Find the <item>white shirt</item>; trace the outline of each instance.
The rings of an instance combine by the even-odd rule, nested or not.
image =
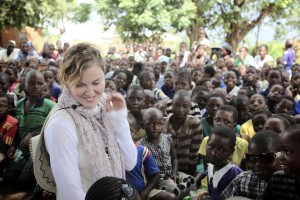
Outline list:
[[[7,60],[16,60],[18,56],[18,54],[20,50],[15,48],[14,48],[12,52],[8,57],[7,54],[7,49],[1,50],[0,53],[0,61],[7,62],[9,61]]]
[[[78,148],[78,137],[73,125],[72,122],[64,117],[59,116],[52,119],[45,128],[45,144],[50,157],[51,168],[54,176],[60,198],[63,200],[84,200],[86,195],[82,188],[80,176]],[[116,138],[123,156],[126,170],[130,171],[135,167],[137,160],[137,150],[130,135],[130,131],[127,119],[127,109],[124,108],[117,111],[108,112],[108,116],[116,134]]]
[[[258,70],[261,70],[264,64],[265,63],[270,61],[274,61],[273,57],[269,55],[266,55],[264,59],[262,60],[261,56],[259,55],[258,54],[255,58],[255,62],[256,62],[258,66]]]

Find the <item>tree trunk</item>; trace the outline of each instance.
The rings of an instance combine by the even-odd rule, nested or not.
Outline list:
[[[189,37],[190,43],[190,50],[192,47],[192,45],[194,41],[197,41],[199,33],[199,27],[197,28],[198,27],[194,28],[193,28],[186,30],[187,36]]]

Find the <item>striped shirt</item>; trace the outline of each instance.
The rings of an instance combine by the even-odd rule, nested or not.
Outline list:
[[[170,121],[171,117],[172,119],[173,114],[171,114],[166,118],[165,123],[165,128],[164,132],[172,135],[173,143],[174,144],[177,155],[178,161],[178,170],[183,172],[187,174],[190,174],[189,169],[189,165],[194,166],[198,164],[198,151],[203,137],[200,119],[196,117],[188,115],[187,116],[181,128],[177,131],[174,130]]]
[[[267,186],[267,182],[264,180],[259,179],[251,170],[250,171],[246,171],[240,174],[233,180],[232,181],[221,194],[221,198],[223,199],[227,199],[233,196],[239,196],[246,197],[251,199],[262,200],[263,198],[264,192]]]
[[[189,115],[196,117],[200,119],[201,117],[200,109],[199,108],[197,103],[193,102],[191,102],[191,107],[189,113]],[[173,113],[172,106],[172,100],[170,100],[170,102],[169,100],[167,104],[166,111],[167,115],[171,114]]]
[[[283,171],[277,171],[279,172],[274,173],[269,182],[266,190],[265,193],[264,199],[267,200],[284,200],[282,199],[291,200],[300,200],[300,185],[299,181],[296,176],[291,176],[285,175]]]

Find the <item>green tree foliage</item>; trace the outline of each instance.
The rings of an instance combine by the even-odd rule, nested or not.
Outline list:
[[[4,27],[14,27],[21,28],[25,26],[38,27],[46,27],[50,25],[52,26],[56,24],[59,20],[68,19],[79,23],[86,22],[89,18],[89,14],[92,8],[90,4],[85,4],[85,3],[78,5],[76,0],[0,0],[0,30]]]
[[[150,36],[155,38],[163,33],[172,31],[176,32],[185,30],[191,41],[195,41],[197,38],[199,27],[203,27],[212,29],[220,27],[225,35],[225,40],[231,44],[235,51],[239,44],[249,32],[264,20],[269,15],[273,21],[288,16],[284,13],[289,13],[295,5],[299,5],[299,0],[209,0],[150,0],[146,1],[142,0],[97,0],[97,11],[104,17],[104,22],[107,28],[114,24],[121,37],[125,40],[148,40]]]

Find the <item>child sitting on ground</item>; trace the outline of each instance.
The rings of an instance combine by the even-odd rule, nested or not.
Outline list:
[[[124,89],[127,82],[127,74],[124,72],[126,71],[118,70],[117,71],[116,70],[112,76],[112,79],[114,79],[116,83],[117,87],[117,91],[122,94],[122,96],[126,97],[126,91]]]
[[[295,125],[291,127],[281,136],[280,141],[280,146],[281,152],[280,161],[281,167],[283,171],[276,172],[271,178],[266,189],[264,197],[265,200],[281,200],[283,199],[296,200],[300,199],[299,187],[300,181],[299,177],[300,171],[300,150],[299,146],[300,142],[300,125]]]
[[[280,113],[290,115],[290,116],[292,115],[295,108],[296,102],[295,104],[295,100],[291,97],[287,96],[282,96],[279,101],[275,108],[275,113],[278,114]]]
[[[206,117],[207,113],[206,107],[208,99],[209,94],[207,89],[205,87],[201,86],[197,86],[193,89],[192,94],[192,101],[197,103],[200,110],[201,115],[201,119],[203,117]]]
[[[137,163],[133,170],[129,171],[126,171],[126,178],[127,182],[135,187],[140,195],[141,199],[150,199],[152,198],[160,200],[168,199],[172,200],[176,200],[177,198],[175,195],[165,191],[156,189],[159,182],[160,174],[160,170],[158,167],[152,154],[147,147],[137,144],[138,154]],[[137,130],[137,124],[136,120],[133,115],[132,116],[129,112],[128,117],[128,122],[130,127],[130,131],[133,138]]]
[[[10,101],[8,95],[5,93],[0,93],[0,174],[2,174],[3,164],[6,158],[6,152],[12,143],[13,142],[18,130],[18,120],[8,114],[9,109],[10,105]]]
[[[237,76],[237,75],[234,71],[230,70],[226,73],[226,74],[224,78],[224,82],[226,86],[226,88],[228,95],[233,96],[237,96],[237,94],[240,88],[236,85],[238,81]]]
[[[161,111],[156,108],[149,108],[143,112],[143,123],[147,136],[147,137],[140,140],[138,143],[146,147],[151,151],[156,162],[160,170],[161,176],[159,188],[175,194],[177,196],[182,198],[187,194],[188,194],[194,181],[193,177],[184,173],[178,171],[178,162],[177,157],[171,135],[163,133],[164,124],[163,115]]]
[[[279,159],[280,149],[279,135],[271,131],[264,130],[264,131],[259,132],[252,137],[249,144],[249,153],[247,153],[245,157],[249,171],[246,171],[238,175],[226,188],[221,194],[221,198],[224,200],[233,196],[247,197],[247,198],[260,200],[263,199],[263,195],[268,182],[274,172],[280,169]]]
[[[230,157],[235,150],[236,136],[232,129],[225,127],[216,127],[213,131],[209,137],[206,149],[206,158],[208,162],[207,172],[208,176],[207,178],[208,182],[208,188],[210,199],[219,200],[222,192],[238,174],[239,174],[243,171],[236,165],[231,163],[229,160]]]
[[[171,99],[173,99],[173,97],[175,93],[173,84],[174,80],[174,78],[175,74],[173,70],[167,70],[164,77],[164,83],[161,88],[161,89],[165,95],[166,95]]]
[[[154,107],[156,103],[156,101],[153,91],[146,89],[144,91],[144,104],[143,109],[148,109],[146,108]]]
[[[110,78],[106,78],[108,79],[105,79],[105,91],[106,93],[117,92],[117,84],[114,79]]]
[[[278,115],[274,115],[268,119],[265,123],[263,129],[266,130],[270,130],[280,135],[282,135],[291,125],[289,121],[283,117]]]
[[[176,151],[178,159],[178,170],[185,173],[190,175],[194,175],[198,161],[198,153],[197,153],[203,137],[202,132],[201,123],[199,118],[189,115],[188,114],[190,110],[191,104],[191,98],[189,92],[185,90],[178,90],[175,94],[172,103],[173,113],[168,116],[165,121],[165,127],[164,132],[172,135],[172,137]]]

